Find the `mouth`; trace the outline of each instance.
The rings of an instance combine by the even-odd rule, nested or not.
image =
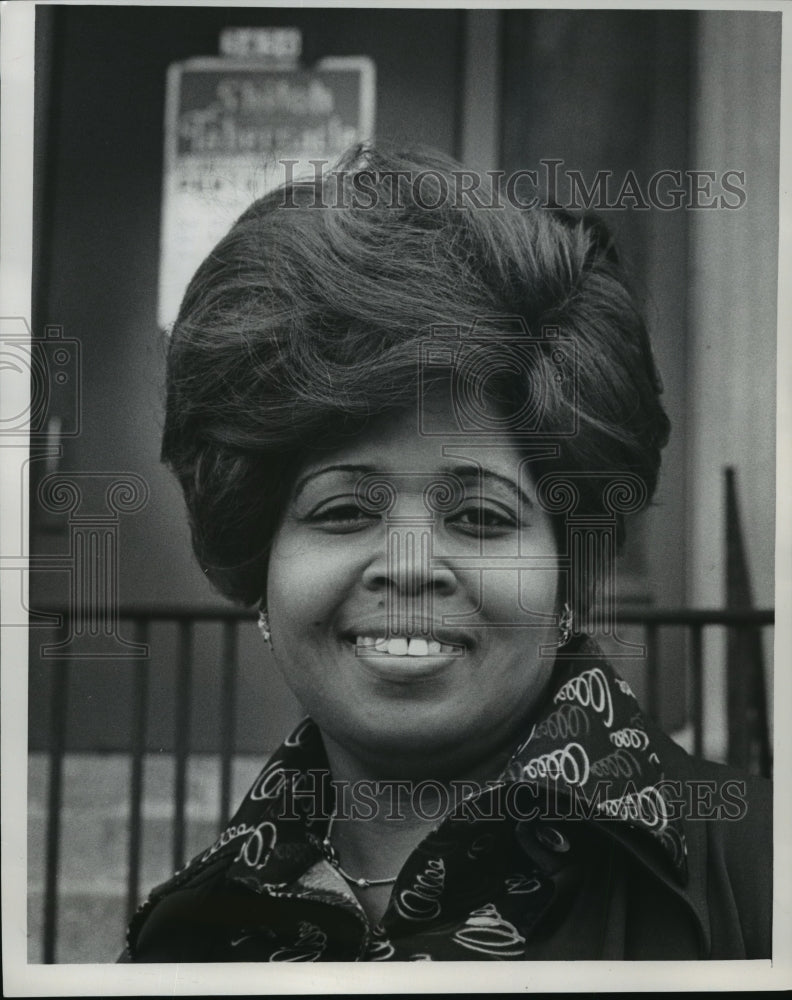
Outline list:
[[[463,643],[448,643],[418,636],[399,636],[389,637],[365,634],[345,637],[347,642],[353,646],[359,655],[375,655],[404,658],[418,658],[455,655],[462,655],[466,649]]]
[[[399,686],[438,681],[449,674],[472,647],[472,640],[455,630],[451,633],[446,627],[425,628],[422,635],[383,635],[379,630],[382,626],[376,625],[367,629],[359,624],[360,631],[348,632],[342,636],[343,642],[351,652],[355,662],[366,672],[385,684]]]

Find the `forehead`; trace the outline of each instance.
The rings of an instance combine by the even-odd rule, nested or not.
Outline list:
[[[468,464],[524,484],[531,481],[526,462],[509,434],[487,434],[486,445],[474,434],[461,433],[451,400],[445,393],[427,402],[425,411],[409,408],[374,418],[364,430],[330,451],[309,459],[301,471],[305,475],[329,466],[344,465],[365,467],[386,473],[409,473],[430,475],[452,467]]]

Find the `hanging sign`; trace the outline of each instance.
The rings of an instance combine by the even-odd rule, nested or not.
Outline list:
[[[203,57],[171,65],[168,72],[165,132],[165,152],[158,317],[161,328],[169,329],[176,317],[181,299],[193,272],[248,205],[292,176],[315,176],[317,159],[331,165],[351,143],[374,138],[375,65],[366,57],[333,57],[322,60],[311,70],[285,66],[296,48],[286,35],[266,43],[263,51],[278,49],[278,58],[254,58]],[[223,43],[226,51],[262,52],[261,31],[246,35],[238,33]]]

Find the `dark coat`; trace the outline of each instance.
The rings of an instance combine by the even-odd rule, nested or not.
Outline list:
[[[628,688],[602,663],[613,691],[608,718],[584,719],[587,736],[579,743],[559,742],[556,724],[573,688],[561,689],[512,761],[522,782],[505,781],[473,801],[474,812],[442,822],[416,850],[402,869],[381,925],[372,929],[346,882],[327,858],[320,839],[327,822],[310,820],[294,798],[284,805],[289,786],[282,776],[327,767],[318,730],[309,721],[293,734],[262,772],[225,833],[211,847],[153,893],[132,921],[124,961],[153,962],[469,959],[741,959],[771,957],[772,804],[770,783],[691,756],[640,717]],[[562,782],[524,783],[558,747],[585,746],[587,781],[614,772],[612,748],[626,732],[641,734],[642,750],[621,755],[623,773],[607,782],[606,803],[592,807],[596,791],[573,802]],[[638,787],[655,795],[661,786],[667,817],[660,831],[652,816],[636,818],[628,808]],[[502,810],[508,794],[516,788],[527,796]]]

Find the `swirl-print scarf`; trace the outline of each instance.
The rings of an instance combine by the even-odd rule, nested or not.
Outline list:
[[[504,780],[521,781],[564,795],[572,818],[620,821],[635,829],[648,832],[664,848],[682,881],[686,872],[686,847],[683,829],[664,795],[664,774],[661,762],[651,742],[642,713],[628,684],[614,673],[609,664],[600,658],[561,662],[560,677],[543,713],[512,757],[503,776]]]

